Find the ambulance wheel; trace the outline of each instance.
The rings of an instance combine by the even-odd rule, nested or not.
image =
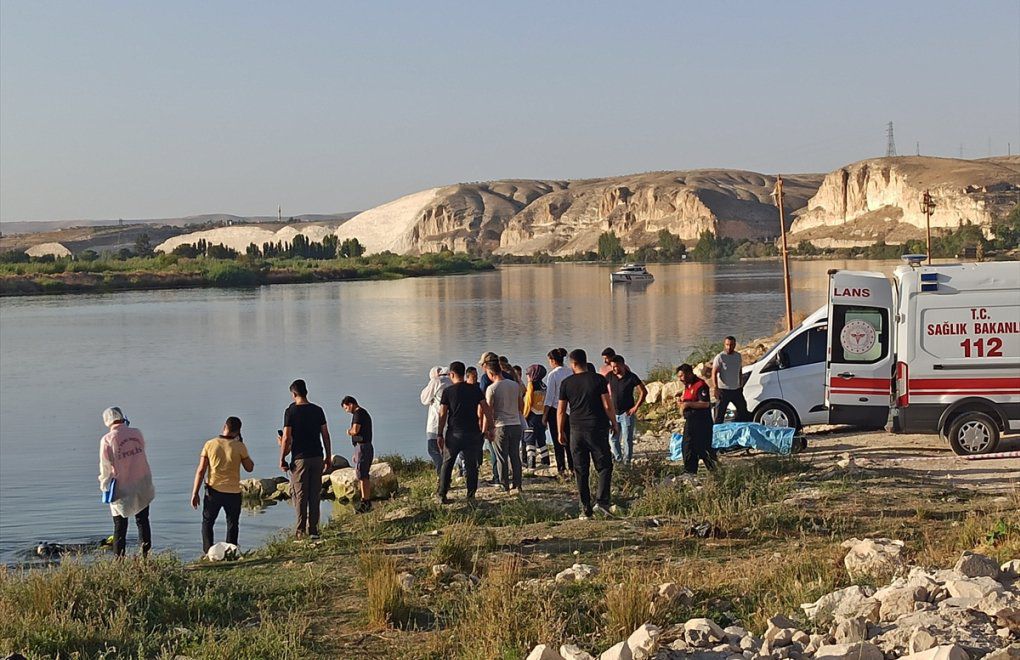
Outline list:
[[[782,427],[799,428],[799,424],[795,411],[788,405],[779,401],[768,401],[760,406],[754,413],[753,421],[768,427]]]
[[[948,430],[948,440],[954,452],[958,455],[971,455],[988,453],[994,450],[999,440],[999,431],[997,423],[987,414],[980,412],[970,412],[961,414],[953,419]]]

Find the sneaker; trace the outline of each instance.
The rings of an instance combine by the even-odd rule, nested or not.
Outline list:
[[[584,510],[578,515],[578,520],[589,520],[593,514],[593,510]]]
[[[615,515],[605,508],[598,504],[593,506],[593,513],[600,517],[608,517],[612,518],[616,517]]]
[[[496,488],[497,492],[502,493],[508,493],[509,489],[505,486],[501,484],[496,484]]]
[[[450,504],[450,501],[448,497],[439,495],[437,494],[435,497],[435,501],[437,504],[444,505]]]
[[[317,533],[310,533],[309,535],[309,539],[315,541],[313,540],[318,540],[321,538],[320,534],[316,532]]]

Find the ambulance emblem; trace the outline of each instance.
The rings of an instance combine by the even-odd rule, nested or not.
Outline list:
[[[877,340],[877,333],[874,327],[866,321],[861,319],[855,319],[847,322],[840,333],[840,342],[846,354],[861,355],[868,353],[875,345]]]

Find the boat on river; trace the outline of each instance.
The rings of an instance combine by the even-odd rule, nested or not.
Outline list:
[[[655,279],[647,270],[644,264],[637,263],[626,264],[621,268],[611,274],[611,283],[617,283],[644,282],[650,282]]]

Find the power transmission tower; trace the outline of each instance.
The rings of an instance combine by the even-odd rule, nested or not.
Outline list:
[[[887,125],[887,148],[886,157],[895,157],[897,154],[895,145],[894,141],[893,126],[893,122],[889,121]]]

